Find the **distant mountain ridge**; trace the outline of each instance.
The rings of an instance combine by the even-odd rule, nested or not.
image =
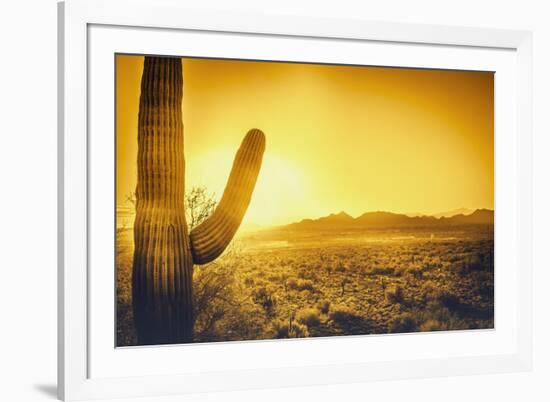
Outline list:
[[[494,225],[494,211],[487,209],[478,209],[469,214],[460,213],[449,217],[443,216],[438,217],[432,216],[412,216],[382,211],[368,212],[354,218],[343,211],[337,214],[331,214],[327,216],[316,219],[307,219],[284,226],[279,227],[283,229],[296,230],[310,229],[320,230],[339,229],[384,228],[411,227],[444,226],[473,225]]]
[[[435,214],[434,214],[429,215],[437,218],[446,217],[448,218],[453,216],[462,214],[463,215],[470,215],[476,211],[476,210],[468,208],[458,208],[460,209],[456,209],[449,211],[442,212]]]

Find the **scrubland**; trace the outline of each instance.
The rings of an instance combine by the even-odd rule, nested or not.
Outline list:
[[[493,328],[494,294],[493,226],[466,226],[425,230],[382,230],[316,233],[304,231],[293,232],[272,230],[240,235],[217,262],[194,267],[195,342],[229,341],[346,335],[356,335]],[[117,235],[117,346],[136,345],[132,319],[131,297],[132,230],[119,229]]]

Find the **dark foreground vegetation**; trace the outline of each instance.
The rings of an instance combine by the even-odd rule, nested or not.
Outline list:
[[[475,225],[436,230],[380,230],[318,233],[305,231],[291,232],[266,231],[240,236],[218,261],[204,266],[196,266],[194,276],[195,342],[201,342],[392,333],[493,328],[494,276],[493,227]],[[117,346],[136,345],[131,306],[132,230],[120,229],[117,235]]]

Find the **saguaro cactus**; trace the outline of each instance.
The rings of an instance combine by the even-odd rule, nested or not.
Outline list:
[[[136,192],[136,214],[134,228],[134,242],[135,246],[132,279],[132,290],[134,319],[139,344],[158,344],[191,342],[193,337],[192,278],[194,264],[204,264],[217,258],[228,245],[239,226],[250,201],[260,168],[265,147],[265,136],[260,130],[252,129],[246,135],[237,153],[224,194],[212,216],[188,233],[184,207],[184,187],[185,171],[182,116],[182,93],[183,87],[181,58],[146,57],[142,76],[138,126],[138,178]]]

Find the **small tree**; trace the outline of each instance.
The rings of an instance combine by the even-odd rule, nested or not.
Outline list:
[[[224,258],[202,266],[196,266],[193,278],[194,337],[198,341],[211,341],[224,340],[220,333],[220,327],[231,317],[239,317],[241,322],[246,322],[248,317],[241,317],[243,300],[238,297],[239,291],[236,283],[234,267],[230,265],[240,256],[239,246],[233,241],[224,254]],[[192,187],[185,195],[186,214],[189,230],[199,225],[211,216],[215,209],[216,203],[215,194],[208,191],[205,186]],[[237,332],[233,336],[243,335]]]
[[[197,187],[192,187],[190,191],[186,192],[185,198],[186,216],[189,229],[190,230],[204,221],[213,213],[216,205],[215,194],[213,193],[209,193],[206,187],[202,186],[195,186]]]
[[[204,186],[194,186],[185,195],[185,208],[186,218],[189,230],[190,230],[202,223],[214,212],[216,205],[215,193],[209,193],[207,188]],[[134,191],[126,195],[126,201],[135,207],[136,203],[136,195]],[[122,229],[126,229],[125,225]]]
[[[194,332],[198,341],[219,340],[217,325],[229,316],[235,316],[240,314],[242,300],[238,299],[237,295],[234,270],[229,263],[222,263],[215,261],[203,266],[196,266],[193,281]],[[215,194],[208,191],[207,186],[194,186],[185,195],[186,216],[189,230],[202,223],[214,212],[216,204]],[[241,255],[239,244],[232,242],[224,254],[224,260],[231,260]],[[136,197],[134,191],[126,196],[126,201],[135,207]],[[117,237],[121,236],[126,227],[117,228]]]

